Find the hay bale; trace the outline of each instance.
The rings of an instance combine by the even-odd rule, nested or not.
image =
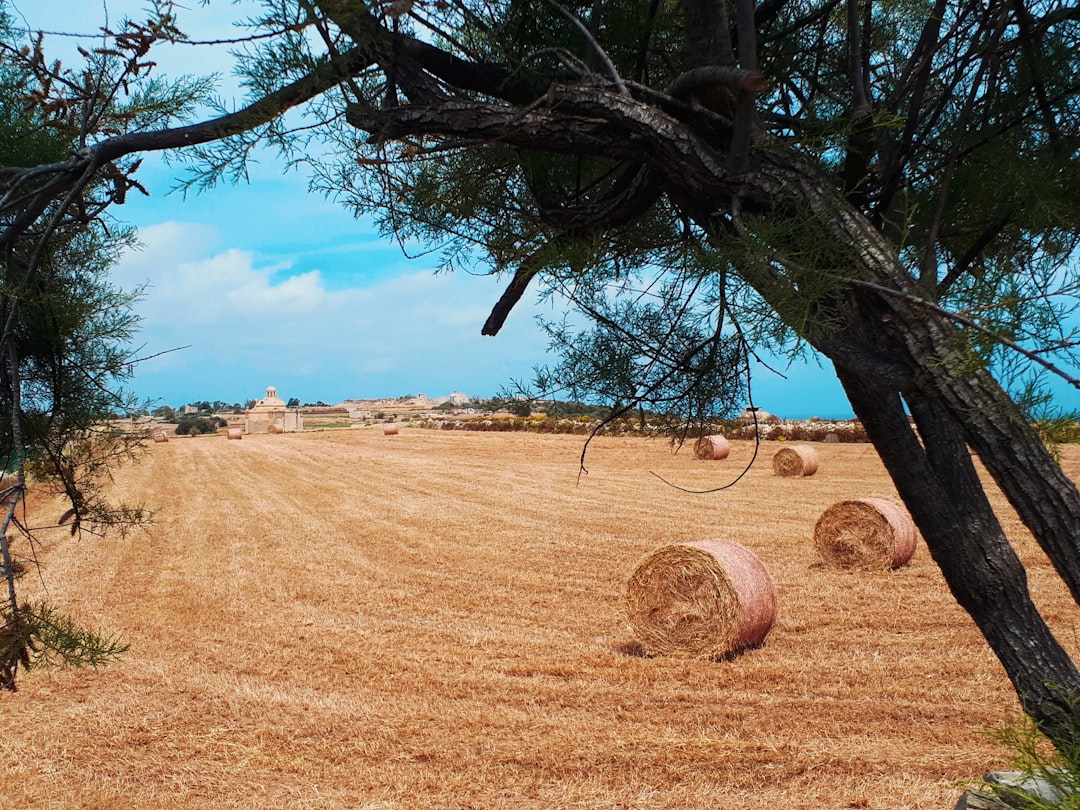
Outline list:
[[[243,430],[240,428],[228,428],[227,438],[230,440],[241,440],[243,436]]]
[[[399,426],[395,423],[388,423],[383,425],[383,431],[384,435],[399,435]]]
[[[815,549],[825,563],[833,566],[869,570],[882,570],[896,568],[908,563],[914,553],[916,542],[916,530],[912,518],[901,505],[884,498],[869,497],[837,502],[828,508],[820,517],[815,525],[813,539]]]
[[[283,434],[285,431],[283,426],[273,423],[268,426],[267,432],[274,435]]]
[[[163,432],[158,431],[154,433],[152,437],[154,443],[167,443],[168,439],[167,435]]]
[[[775,585],[766,567],[750,550],[730,541],[712,539],[666,546],[656,550],[640,563],[629,579],[626,594],[627,612],[631,631],[646,654],[688,658],[716,658],[763,643],[775,620],[777,607]]]
[[[806,445],[796,445],[783,448],[776,453],[773,458],[773,467],[775,475],[789,477],[810,476],[816,473],[818,469],[818,458],[816,450]]]
[[[730,451],[730,447],[729,443],[725,437],[721,435],[711,435],[700,437],[695,444],[694,449],[695,458],[702,460],[721,460],[727,458]]]

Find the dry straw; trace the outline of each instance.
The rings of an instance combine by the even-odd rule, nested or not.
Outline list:
[[[876,570],[896,568],[906,564],[913,557],[916,541],[916,530],[911,517],[903,507],[890,500],[872,497],[841,501],[829,507],[818,520],[814,529],[814,547],[824,562],[837,567]]]
[[[267,432],[270,434],[281,434],[285,432],[283,426],[279,425],[275,423],[273,423],[268,426]]]
[[[399,435],[399,426],[394,423],[388,423],[383,425],[383,431],[384,435]]]
[[[243,432],[241,428],[230,428],[228,431],[227,438],[230,440],[242,440]]]
[[[639,564],[628,582],[626,597],[630,629],[646,654],[688,658],[716,658],[763,643],[775,620],[777,609],[775,585],[766,567],[750,550],[730,541],[712,539],[665,546],[653,552]]]
[[[725,437],[721,435],[711,435],[700,437],[695,444],[694,451],[695,458],[702,460],[721,460],[727,458],[730,451],[730,447],[729,443]]]
[[[815,474],[818,469],[818,457],[815,449],[805,445],[797,445],[783,448],[776,453],[773,458],[773,467],[775,475],[789,477],[810,476]]]
[[[156,443],[164,443],[168,442],[168,436],[163,432],[155,432],[153,435],[153,441]]]

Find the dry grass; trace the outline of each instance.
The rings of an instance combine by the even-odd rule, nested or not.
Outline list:
[[[868,569],[890,569],[906,564],[910,559],[917,545],[918,533],[913,520],[901,502],[872,497],[840,501],[825,510],[815,524],[813,535],[815,548],[824,563],[841,567]]]
[[[725,437],[721,435],[707,435],[699,438],[694,445],[694,457],[700,460],[722,460],[727,458],[730,452],[730,447],[729,443]]]
[[[817,472],[819,465],[819,458],[816,450],[808,445],[796,445],[782,448],[775,453],[773,459],[773,467],[775,475],[788,477],[811,476]]]
[[[776,589],[769,573],[759,558],[743,546],[720,538],[665,545],[646,557],[630,576],[627,588],[627,618],[629,627],[646,654],[669,656],[719,659],[762,643],[776,620]]]
[[[0,808],[816,808],[948,808],[956,801],[957,781],[1003,765],[1007,754],[980,733],[1017,706],[1006,678],[967,616],[955,605],[924,547],[904,569],[882,572],[837,571],[817,564],[812,548],[813,522],[831,502],[859,495],[896,496],[870,445],[823,445],[821,473],[808,479],[775,477],[765,456],[735,489],[708,496],[693,496],[663,485],[649,470],[693,489],[723,484],[749,457],[753,445],[736,441],[722,470],[643,439],[601,437],[592,446],[589,475],[576,481],[580,436],[408,431],[388,442],[379,429],[275,436],[203,437],[152,445],[147,460],[117,476],[118,493],[159,509],[157,526],[128,538],[75,541],[59,534],[38,549],[52,602],[132,642],[123,661],[102,671],[30,673],[16,694],[0,694]],[[622,616],[627,578],[641,558],[663,544],[721,536],[755,551],[777,582],[780,615],[764,646],[725,662],[641,657]],[[1032,588],[1046,616],[1075,654],[1079,613],[1011,512],[1006,525],[1030,567]],[[1080,447],[1066,447],[1067,470],[1080,478]]]

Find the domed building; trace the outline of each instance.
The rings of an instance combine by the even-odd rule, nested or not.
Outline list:
[[[264,397],[256,401],[255,405],[246,412],[245,427],[245,432],[249,434],[260,433],[296,432],[303,430],[303,412],[297,408],[288,408],[285,402],[278,395],[275,386],[269,386]]]

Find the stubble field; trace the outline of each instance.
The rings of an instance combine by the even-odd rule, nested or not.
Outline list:
[[[895,493],[870,445],[817,445],[822,469],[810,479],[775,478],[771,470],[772,443],[736,488],[707,496],[669,488],[650,471],[691,489],[725,484],[748,462],[754,445],[736,441],[726,462],[698,462],[688,447],[675,456],[663,441],[600,437],[587,456],[588,475],[577,478],[582,437],[409,430],[391,438],[373,430],[171,440],[116,476],[116,495],[157,509],[155,525],[126,537],[78,540],[51,534],[37,550],[43,572],[23,579],[26,596],[46,590],[52,603],[132,644],[123,660],[103,670],[24,673],[18,693],[0,693],[0,808],[810,808],[952,808],[961,790],[957,781],[1006,765],[1007,753],[982,733],[1018,707],[1007,679],[966,615],[956,606],[921,541],[910,566],[890,573],[843,572],[819,566],[811,546],[813,523],[837,499]],[[778,584],[779,618],[764,647],[723,662],[641,657],[622,617],[625,583],[639,560],[662,544],[713,537],[737,541],[761,556]],[[1032,591],[1063,643],[1078,654],[1080,613],[997,491],[1009,532],[1029,566]],[[1065,447],[1065,470],[1080,478],[1080,446]]]

